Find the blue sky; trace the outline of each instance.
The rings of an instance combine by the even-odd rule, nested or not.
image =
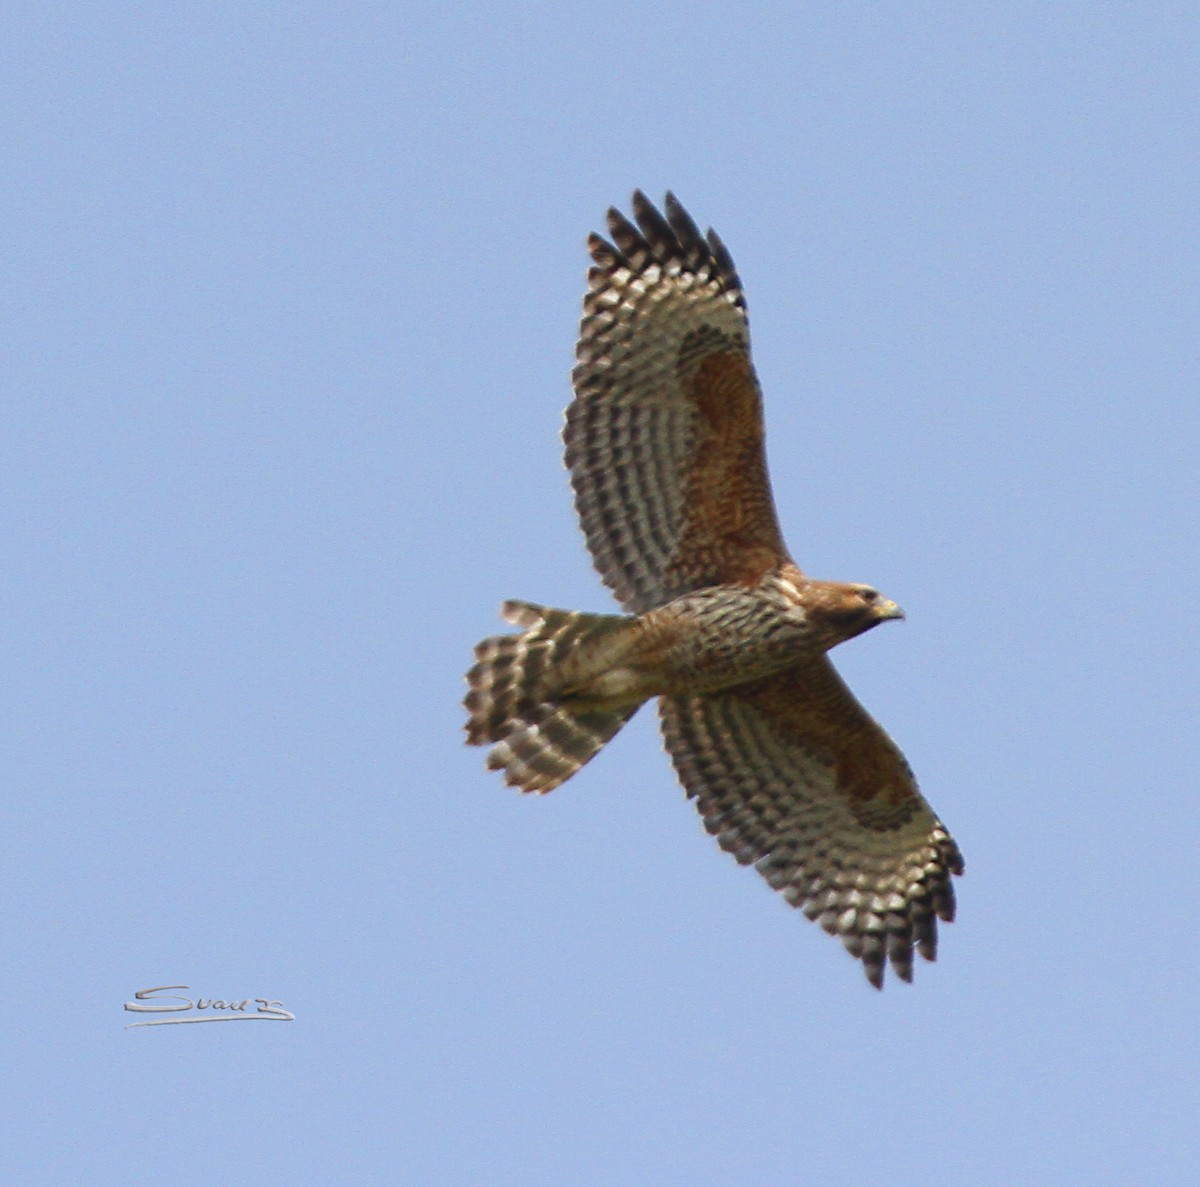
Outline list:
[[[6,1182],[401,1183],[503,1187],[785,1183],[1190,1183],[1196,1161],[1196,785],[1197,14],[1186,4],[624,4],[604,5],[33,5],[0,17],[5,212],[0,503],[3,537],[5,800]],[[877,584],[909,617],[841,648],[838,667],[899,742],[968,861],[939,962],[877,995],[840,948],[716,848],[677,785],[647,709],[578,778],[544,799],[520,798],[461,744],[462,674],[504,597],[609,610],[573,518],[558,440],[586,267],[583,239],[634,186],[675,193],[729,244],[747,289],[775,491],[792,552],[813,575]],[[124,1029],[135,990],[172,983],[205,998],[282,1000],[295,1022]]]

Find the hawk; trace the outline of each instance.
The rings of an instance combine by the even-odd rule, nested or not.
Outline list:
[[[847,688],[828,658],[829,649],[903,613],[868,585],[815,580],[796,567],[783,541],[767,475],[761,395],[750,357],[745,298],[731,256],[714,231],[703,234],[671,193],[661,212],[639,191],[632,196],[633,222],[611,208],[607,220],[611,239],[589,236],[590,268],[564,440],[576,507],[595,566],[627,614],[589,614],[508,601],[501,613],[522,631],[481,641],[467,679],[468,743],[492,746],[487,763],[522,791],[544,793],[556,788],[593,757],[646,700],[658,698],[664,742],[688,796],[695,799],[707,830],[742,864],[753,864],[770,885],[841,941],[880,989],[887,963],[902,980],[911,981],[914,949],[930,961],[936,956],[936,920],[952,921],[955,902],[951,876],[964,870],[959,848],[922,796],[902,752]]]

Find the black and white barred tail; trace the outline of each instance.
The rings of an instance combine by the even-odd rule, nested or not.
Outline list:
[[[475,647],[476,663],[466,675],[470,688],[464,702],[470,716],[466,727],[469,745],[495,744],[486,761],[491,769],[504,770],[506,782],[528,792],[547,793],[568,779],[602,748],[639,707],[639,703],[605,710],[572,698],[564,686],[564,666],[569,659],[613,639],[630,628],[629,618],[550,609],[522,601],[506,601],[501,610],[506,621],[525,628],[521,633],[486,638]]]

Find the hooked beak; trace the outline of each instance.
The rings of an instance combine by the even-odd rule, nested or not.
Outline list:
[[[877,619],[881,621],[893,619],[897,619],[901,620],[905,618],[904,612],[894,601],[888,600],[882,600],[875,606],[875,612]]]

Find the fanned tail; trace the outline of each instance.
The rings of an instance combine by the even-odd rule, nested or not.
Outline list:
[[[543,793],[553,790],[589,761],[637,710],[638,704],[605,711],[559,698],[556,688],[564,661],[584,645],[598,643],[629,629],[630,620],[624,617],[555,610],[520,601],[509,601],[501,608],[504,619],[526,629],[520,633],[486,638],[475,647],[476,663],[466,675],[470,688],[464,702],[470,716],[466,727],[469,745],[495,744],[487,759],[489,768],[504,771],[506,781],[524,791]]]

